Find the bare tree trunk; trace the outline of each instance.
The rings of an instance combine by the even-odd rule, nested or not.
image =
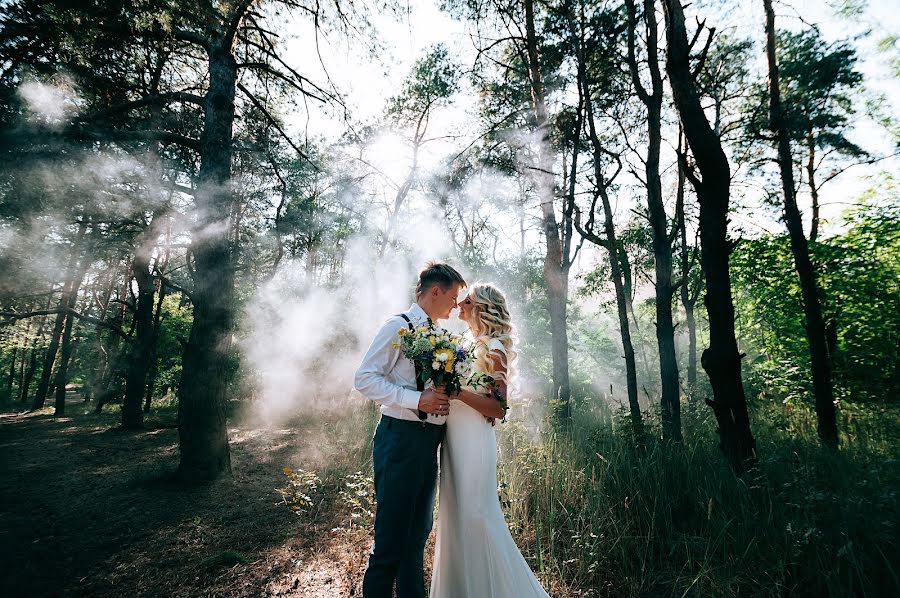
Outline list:
[[[812,212],[809,242],[816,242],[820,226],[820,208],[818,190],[816,183],[815,170],[815,143],[811,132],[808,137],[808,159],[807,163],[808,183],[810,191]]]
[[[73,316],[67,315],[65,319],[64,328],[59,353],[59,362],[56,370],[54,386],[55,398],[55,404],[54,415],[59,416],[65,415],[65,408],[66,386],[68,378],[68,367],[72,352],[72,346],[71,337],[74,320]]]
[[[690,281],[690,272],[692,268],[692,260],[687,241],[687,232],[685,212],[685,166],[683,156],[683,133],[679,125],[679,135],[677,151],[678,157],[678,167],[676,201],[678,215],[677,220],[680,238],[680,262],[682,279],[680,289],[680,296],[685,315],[688,332],[688,354],[687,383],[689,392],[693,393],[697,383],[697,332],[695,312],[696,296],[692,295]]]
[[[94,413],[100,414],[104,405],[115,397],[120,391],[116,384],[123,356],[127,347],[123,347],[124,339],[118,335],[113,335],[106,349],[106,365],[98,386],[99,392],[94,393],[95,406]],[[123,298],[127,296],[130,285],[130,277],[126,273],[122,278],[122,283],[118,293],[119,302],[113,322],[116,327],[120,329],[124,326],[127,308]],[[129,333],[133,333],[133,326]]]
[[[603,174],[602,167],[605,161],[603,147],[597,133],[593,110],[592,91],[587,71],[583,47],[583,33],[575,29],[573,15],[572,36],[576,51],[579,94],[583,99],[593,155],[595,186],[595,194],[586,226],[582,227],[579,217],[575,219],[574,224],[579,233],[593,243],[606,249],[610,267],[610,277],[614,285],[620,330],[626,369],[626,386],[632,427],[636,438],[643,437],[643,425],[638,396],[635,353],[633,345],[628,317],[628,292],[626,288],[619,254],[612,209],[607,190],[612,181]],[[593,234],[593,223],[597,197],[601,199],[604,216],[604,237]],[[585,15],[580,14],[582,22]]]
[[[95,350],[99,360],[98,366],[94,372],[91,384],[90,396],[93,400],[100,395],[105,389],[104,385],[106,374],[110,364],[110,350],[104,343],[103,337],[105,329],[98,325],[95,330]],[[112,265],[99,282],[100,292],[94,294],[94,300],[98,308],[98,319],[105,321],[108,311],[117,276],[117,265]]]
[[[730,168],[720,141],[710,126],[703,109],[691,71],[687,36],[682,5],[679,0],[663,0],[665,10],[668,55],[666,69],[669,75],[675,104],[681,118],[687,139],[703,180],[686,171],[695,188],[700,206],[701,260],[707,283],[705,302],[709,318],[710,346],[702,352],[701,363],[709,377],[714,398],[707,401],[713,410],[719,427],[720,448],[734,472],[739,474],[756,465],[755,442],[750,427],[741,373],[741,355],[738,350],[735,336],[734,311],[728,259],[731,251],[727,233],[728,209],[730,190]]]
[[[37,410],[43,408],[50,389],[50,383],[54,365],[61,341],[66,320],[66,314],[64,310],[70,303],[77,276],[77,267],[81,245],[87,229],[87,222],[83,220],[79,225],[79,229],[72,247],[72,252],[67,269],[68,278],[64,284],[61,296],[58,305],[60,309],[56,317],[54,327],[51,333],[50,343],[44,358],[44,363],[35,397],[32,403],[31,410]]]
[[[551,352],[553,364],[553,397],[559,401],[560,407],[558,415],[564,422],[571,416],[567,326],[567,307],[568,281],[563,266],[563,246],[555,212],[555,181],[550,141],[550,129],[538,52],[538,43],[535,26],[533,0],[524,0],[526,28],[526,52],[533,111],[536,123],[537,142],[537,162],[535,174],[536,187],[541,206],[543,230],[546,241],[546,253],[544,263],[544,282],[548,300],[551,329]]]
[[[33,347],[30,346],[31,342],[31,338],[30,335],[26,335],[23,346],[20,360],[19,361],[19,369],[17,377],[18,389],[18,393],[20,396],[24,384],[25,370],[25,365],[30,349],[33,353]],[[14,399],[11,393],[9,397],[10,402]],[[31,326],[29,322],[29,333]],[[11,391],[11,384],[10,389]]]
[[[55,406],[54,415],[62,417],[65,413],[66,386],[68,381],[68,369],[74,346],[71,340],[75,317],[70,313],[66,316],[60,349],[59,362],[57,369],[55,381]],[[71,289],[67,305],[68,309],[76,309],[78,293],[87,270],[92,260],[87,254],[83,257]]]
[[[13,348],[8,375],[6,392],[6,396],[10,401],[12,398],[12,390],[16,372],[17,359],[19,356],[19,347],[17,346]],[[22,360],[24,362],[24,356]]]
[[[154,305],[154,281],[150,269],[150,247],[139,247],[132,261],[132,275],[137,284],[138,294],[135,303],[135,337],[131,347],[125,379],[125,394],[122,406],[122,428],[127,429],[139,429],[143,427],[143,417],[142,402],[149,363],[150,344],[152,343],[152,324]]]
[[[235,211],[231,176],[237,66],[233,51],[233,32],[220,27],[210,38],[209,59],[209,88],[206,96],[204,126],[200,142],[201,164],[196,202],[199,214],[198,233],[192,241],[191,250],[195,264],[193,293],[194,315],[190,335],[185,347],[178,405],[180,458],[179,473],[185,481],[212,480],[231,471],[225,407],[232,337],[234,300],[234,267],[227,220]]]
[[[668,220],[663,199],[660,173],[661,129],[663,86],[657,55],[657,24],[654,0],[643,0],[643,19],[646,25],[647,62],[651,77],[651,90],[647,91],[641,82],[635,46],[635,38],[637,34],[637,18],[634,0],[626,0],[629,20],[628,37],[628,61],[633,82],[638,96],[647,109],[647,155],[644,162],[645,166],[648,211],[652,233],[655,267],[655,287],[656,333],[660,364],[662,429],[664,438],[679,443],[682,439],[681,426],[679,377],[674,337],[674,324],[672,312],[672,299],[675,291],[672,276],[672,249]]]
[[[32,344],[28,368],[24,373],[20,387],[20,395],[19,399],[21,403],[26,403],[32,380],[37,368],[38,356],[39,353],[38,348],[44,336],[44,331],[47,321],[47,316],[41,316],[39,325]],[[45,309],[49,310],[52,303],[52,293],[48,298]]]
[[[137,240],[135,254],[132,264],[132,274],[137,284],[138,294],[135,303],[135,337],[131,347],[126,378],[126,385],[122,411],[122,427],[126,429],[139,429],[143,427],[143,413],[142,404],[155,341],[153,320],[154,316],[155,280],[151,270],[151,256],[156,243],[163,214],[161,210],[156,210],[153,214],[146,230]]]
[[[26,403],[28,396],[28,392],[35,373],[37,368],[38,356],[38,350],[36,345],[32,349],[27,370],[25,372],[20,390],[20,403]]]
[[[149,356],[150,368],[147,380],[147,386],[143,412],[150,413],[151,404],[158,368],[157,350],[161,327],[161,319],[163,303],[167,294],[168,287],[163,281],[169,262],[171,247],[171,218],[167,218],[166,243],[164,255],[161,262],[157,261],[156,270],[158,275],[156,280],[157,300],[153,321],[153,339]]]
[[[771,0],[763,0],[766,16],[767,53],[769,74],[770,110],[770,128],[778,140],[778,155],[784,199],[785,221],[788,229],[795,266],[800,282],[809,346],[819,439],[828,447],[837,448],[839,442],[837,430],[832,381],[832,371],[825,325],[815,271],[810,257],[808,243],[803,231],[802,218],[796,202],[796,195],[792,168],[793,164],[788,133],[781,104],[779,75],[775,43],[775,17]],[[818,199],[814,194],[813,226],[818,229]],[[814,191],[814,177],[809,180]]]
[[[399,214],[409,192],[412,188],[418,173],[418,166],[419,154],[427,128],[430,115],[430,104],[428,104],[419,117],[413,139],[413,151],[412,164],[406,178],[398,189],[395,196],[393,209],[390,214],[388,224],[378,252],[378,256],[383,256],[393,236]]]

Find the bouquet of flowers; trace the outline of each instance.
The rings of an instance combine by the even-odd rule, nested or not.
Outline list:
[[[457,392],[474,377],[473,367],[474,357],[472,348],[465,343],[462,337],[436,327],[429,318],[427,325],[411,330],[405,327],[398,330],[397,335],[399,339],[395,344],[401,351],[405,357],[413,361],[418,379],[424,384],[431,381],[435,387],[444,389],[447,394],[453,394]]]

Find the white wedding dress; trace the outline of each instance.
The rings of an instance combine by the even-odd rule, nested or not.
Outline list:
[[[497,446],[494,428],[481,413],[458,400],[451,402],[445,438],[441,449],[438,517],[436,546],[430,598],[548,598],[511,536],[499,503],[497,484]],[[506,353],[501,342],[492,338],[487,349]]]

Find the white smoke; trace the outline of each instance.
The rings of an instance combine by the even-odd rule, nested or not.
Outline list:
[[[28,110],[31,119],[53,127],[60,127],[67,123],[78,110],[78,98],[71,81],[63,77],[57,77],[53,84],[34,81],[27,81],[19,86],[18,93]]]
[[[415,248],[408,253],[390,252],[379,258],[376,241],[361,234],[349,240],[342,280],[338,285],[330,287],[318,286],[308,278],[302,265],[293,261],[283,265],[272,279],[258,288],[245,312],[240,342],[243,361],[255,375],[254,398],[247,415],[257,422],[273,426],[307,413],[342,409],[349,405],[363,406],[364,398],[350,395],[355,371],[372,337],[388,317],[406,310],[413,300],[416,275],[428,259],[444,259],[451,253],[452,246],[439,222],[432,217],[416,219],[415,225],[401,227],[398,231],[402,244]]]

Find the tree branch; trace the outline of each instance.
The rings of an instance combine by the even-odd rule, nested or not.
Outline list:
[[[140,38],[164,41],[173,39],[190,43],[201,47],[208,51],[210,46],[208,39],[198,34],[189,31],[181,30],[166,30],[159,26],[159,28],[150,30],[142,30],[134,27],[106,25],[101,23],[88,25],[89,28],[93,28],[102,31],[124,37],[138,37]]]
[[[240,27],[243,20],[256,0],[241,0],[235,8],[230,18],[225,32],[224,43],[225,48],[231,48],[237,32]]]
[[[263,62],[252,62],[248,63],[239,63],[237,68],[245,68],[264,71],[279,79],[284,81],[305,95],[313,98],[323,103],[328,103],[327,99],[308,91],[302,84],[303,82],[307,83],[326,96],[330,95],[327,91],[322,89],[313,83],[308,79],[296,73],[291,74],[298,78],[295,80],[268,64]]]
[[[204,98],[198,95],[186,92],[173,92],[150,96],[129,102],[110,107],[87,117],[83,120],[87,122],[93,122],[107,118],[113,115],[143,107],[170,103],[175,102],[194,104],[202,108],[205,106],[204,102]]]
[[[302,151],[291,139],[273,116],[268,111],[265,107],[243,84],[238,83],[239,90],[253,103],[256,108],[260,110],[273,127],[278,131],[285,140],[300,156],[306,160],[318,171],[320,169],[310,159],[307,154]]]
[[[38,310],[29,312],[0,312],[0,316],[7,319],[0,322],[0,326],[9,325],[19,320],[38,316],[64,313],[84,321],[94,324],[99,327],[106,328],[127,339],[128,335],[120,328],[103,320],[82,314],[72,308],[66,307],[59,307],[61,308]]]
[[[158,141],[180,145],[196,152],[200,152],[200,145],[198,140],[167,131],[151,130],[119,130],[111,129],[107,130],[85,129],[79,127],[69,130],[68,135],[81,139],[96,141]]]

